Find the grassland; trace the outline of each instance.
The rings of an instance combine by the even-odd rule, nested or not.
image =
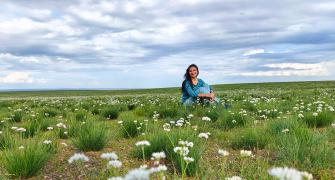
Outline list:
[[[215,94],[222,100],[220,105],[204,106],[199,103],[186,108],[180,104],[180,88],[139,89],[135,90],[86,90],[10,92],[0,92],[0,179],[19,178],[44,179],[104,179],[120,176],[125,177],[132,170],[147,165],[142,170],[147,171],[152,179],[162,179],[163,175],[166,179],[221,179],[238,176],[244,179],[276,179],[268,172],[274,167],[289,167],[312,174],[314,179],[335,179],[335,82],[331,81],[313,82],[260,83],[214,85]],[[83,153],[89,160],[82,159],[70,164],[68,160],[76,153]],[[153,152],[164,152],[167,157],[156,160],[150,160]],[[100,156],[108,152],[113,154],[114,159],[105,159]],[[176,147],[188,149],[188,153],[182,154]],[[121,168],[117,166],[118,161],[122,163]],[[149,142],[149,146],[144,145]]]

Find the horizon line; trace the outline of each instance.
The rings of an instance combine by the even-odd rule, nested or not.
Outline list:
[[[139,90],[154,89],[177,88],[180,86],[167,86],[169,87],[165,87],[139,88],[32,88],[12,89],[0,89],[0,92],[23,92],[46,91],[65,91],[63,90],[73,91],[80,90],[91,91],[98,90],[96,91],[111,90]],[[335,80],[313,80],[309,81],[279,81],[259,82],[255,82],[235,83],[230,83],[212,84],[212,86],[221,85],[229,85],[248,84],[258,84],[277,83],[288,83],[307,82],[325,82],[330,81],[328,82],[335,81]]]

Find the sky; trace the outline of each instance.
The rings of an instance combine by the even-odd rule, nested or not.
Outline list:
[[[59,89],[66,88],[77,89],[86,88],[90,89],[103,88],[111,89],[128,88],[150,88],[180,86],[186,69],[192,63],[198,64],[200,72],[199,77],[209,84],[221,84],[259,82],[335,80],[335,1],[331,0],[223,0],[180,0],[176,1],[164,0],[151,1],[147,0],[126,0],[104,1],[82,0],[51,1],[39,0],[2,0],[0,8],[0,89]]]

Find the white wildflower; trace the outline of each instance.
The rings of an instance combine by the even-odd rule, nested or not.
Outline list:
[[[204,116],[206,117],[202,117],[202,120],[205,121],[211,121],[211,118]]]
[[[125,180],[121,177],[110,177],[112,178],[108,178],[108,180]]]
[[[85,155],[81,153],[76,153],[68,159],[68,161],[70,164],[74,162],[75,161],[83,161],[85,162],[89,161],[89,158]]]
[[[140,168],[136,169],[130,170],[124,178],[124,180],[149,180],[150,178],[150,171],[145,169]]]
[[[164,131],[168,131],[168,133],[171,129],[171,125],[169,123],[165,123],[163,126]]]
[[[194,115],[193,114],[189,114],[187,117],[187,119],[190,119],[194,117]]]
[[[135,145],[138,146],[150,146],[150,142],[148,141],[138,141],[138,143],[137,141]]]
[[[176,147],[174,148],[174,152],[175,152],[183,156],[187,156],[189,152],[189,151],[188,147]]]
[[[44,139],[43,144],[51,144],[53,142],[50,140],[45,140]]]
[[[224,157],[229,155],[229,152],[225,150],[221,149],[219,149],[218,152],[218,154]]]
[[[167,166],[165,165],[158,165],[157,167],[153,167],[149,169],[150,173],[156,173],[164,171],[167,171]]]
[[[186,146],[189,147],[193,147],[194,145],[194,143],[192,142],[187,142]]]
[[[122,162],[118,160],[112,160],[108,162],[107,166],[110,167],[117,168],[121,168],[122,166]]]
[[[117,160],[118,158],[117,154],[114,152],[109,152],[107,153],[102,153],[100,157],[103,159],[106,159]]]
[[[312,180],[313,179],[313,175],[305,171],[303,172],[301,172],[301,174],[304,178],[308,180]]]
[[[245,150],[241,150],[240,153],[241,156],[244,157],[252,156],[252,151]]]
[[[210,134],[209,132],[205,133],[201,133],[197,136],[200,138],[203,138],[208,139],[208,138]]]
[[[242,180],[242,178],[238,176],[234,176],[230,177],[224,179],[226,180]]]
[[[285,133],[289,132],[289,129],[286,128],[281,131],[281,132]]]
[[[304,118],[304,115],[300,113],[301,114],[298,114],[299,119],[300,118]]]
[[[59,123],[55,125],[59,128],[63,128],[66,129],[66,125],[62,123]]]
[[[184,161],[188,164],[189,163],[194,162],[194,158],[190,157],[184,157]]]
[[[192,142],[180,140],[178,142],[179,145],[190,147],[193,147],[194,145],[194,143]]]
[[[152,153],[152,158],[157,159],[162,159],[166,158],[166,154],[162,151],[163,152],[156,152]]]
[[[271,168],[268,172],[270,175],[275,177],[281,180],[302,180],[303,176],[304,177],[308,179],[312,179],[313,178],[312,175],[306,172],[301,172],[293,168],[283,167],[277,167],[275,168]]]
[[[16,131],[19,132],[26,132],[26,129],[24,128],[17,128]]]

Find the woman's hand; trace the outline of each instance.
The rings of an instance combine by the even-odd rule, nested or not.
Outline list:
[[[214,98],[214,94],[210,93],[206,94],[198,94],[198,97],[211,99]]]
[[[210,100],[214,100],[215,99],[215,95],[214,92],[211,92],[209,98],[210,96]]]

